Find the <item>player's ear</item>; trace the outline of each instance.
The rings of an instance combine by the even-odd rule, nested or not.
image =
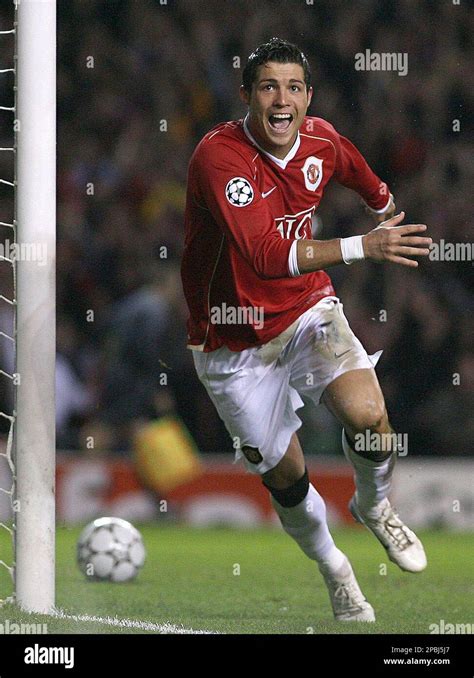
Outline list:
[[[309,108],[312,99],[313,93],[313,89],[311,86],[307,91],[307,105]]]
[[[241,85],[239,91],[239,95],[242,101],[247,105],[249,105],[250,101],[250,95],[244,87],[245,86]]]

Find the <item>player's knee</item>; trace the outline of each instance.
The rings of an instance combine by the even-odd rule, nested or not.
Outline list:
[[[309,477],[306,467],[303,474],[303,475],[286,487],[280,488],[273,487],[266,474],[262,477],[262,482],[272,495],[275,500],[282,506],[286,508],[290,508],[296,506],[302,502],[308,494],[309,486]]]
[[[361,410],[355,416],[351,427],[354,433],[364,433],[368,431],[371,433],[384,433],[390,430],[387,411],[383,402],[372,404]]]
[[[304,461],[301,467],[295,464],[286,464],[284,467],[278,466],[262,475],[262,482],[268,489],[275,488],[279,490],[285,490],[295,484],[302,476],[305,470]]]
[[[389,421],[387,412],[384,403],[382,403],[361,413],[353,429],[346,429],[346,438],[351,448],[361,456],[376,462],[380,462],[384,461],[391,456],[394,450],[394,433]]]
[[[283,457],[275,467],[263,474],[262,479],[263,483],[268,487],[274,488],[278,490],[284,490],[292,486],[300,480],[305,472],[305,463],[303,453],[296,435],[294,434],[291,439],[287,450]]]

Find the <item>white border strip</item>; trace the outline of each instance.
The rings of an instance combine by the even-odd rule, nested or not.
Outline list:
[[[85,615],[81,614],[77,615],[72,614],[68,614],[64,611],[59,609],[54,612],[51,616],[56,618],[81,622],[86,622],[97,623],[119,628],[139,629],[138,630],[155,632],[161,634],[215,634],[215,631],[189,629],[171,623],[159,624],[137,620],[125,619],[121,619],[113,617],[103,617],[92,615]]]

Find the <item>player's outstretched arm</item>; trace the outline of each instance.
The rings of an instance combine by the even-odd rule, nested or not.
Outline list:
[[[384,222],[364,236],[357,236],[350,238],[325,241],[301,240],[297,241],[297,262],[300,273],[309,273],[343,263],[350,263],[362,259],[367,259],[377,262],[383,262],[387,261],[410,267],[418,267],[418,262],[408,257],[429,255],[429,246],[432,242],[431,238],[416,235],[425,231],[427,226],[423,224],[414,224],[400,225],[405,216],[405,212],[401,213]]]

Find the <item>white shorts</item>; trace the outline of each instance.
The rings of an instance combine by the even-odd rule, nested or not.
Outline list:
[[[326,297],[302,315],[286,330],[275,339],[261,346],[233,353],[225,346],[208,353],[192,351],[197,373],[233,440],[237,459],[243,458],[249,471],[262,474],[276,466],[286,452],[293,434],[302,424],[295,411],[304,405],[300,396],[308,397],[317,405],[327,385],[344,373],[356,369],[373,368],[382,352],[369,357],[361,343],[353,333],[343,312],[343,306],[337,297]]]

